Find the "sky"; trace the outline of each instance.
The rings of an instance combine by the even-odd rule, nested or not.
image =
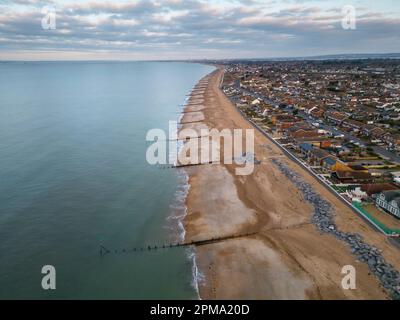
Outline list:
[[[297,0],[157,0],[80,1],[64,0],[53,1],[34,0],[0,0],[0,60],[162,60],[260,58],[291,57],[354,53],[400,53],[400,0],[321,0],[317,1]],[[350,14],[348,21],[356,22],[342,26],[345,14]]]

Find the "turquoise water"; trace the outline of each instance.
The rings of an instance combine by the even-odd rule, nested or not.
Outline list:
[[[0,299],[196,299],[197,294],[192,284],[192,264],[185,249],[178,249],[145,253],[99,256],[99,248],[101,244],[110,249],[130,248],[167,242],[177,236],[177,220],[167,218],[182,211],[175,197],[184,193],[181,174],[173,170],[160,170],[147,164],[145,154],[148,144],[145,140],[147,131],[153,128],[168,129],[168,121],[177,119],[186,95],[199,79],[211,71],[211,67],[197,64],[179,63],[134,62],[128,63],[41,62],[37,63],[0,63]],[[56,269],[56,291],[46,291],[41,288],[41,270],[44,265],[53,265]]]

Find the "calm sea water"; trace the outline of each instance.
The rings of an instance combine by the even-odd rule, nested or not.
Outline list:
[[[192,264],[185,249],[178,249],[136,254],[110,255],[100,258],[99,245],[115,250],[167,242],[178,232],[175,219],[168,219],[175,211],[177,195],[183,196],[182,179],[175,170],[160,170],[147,164],[145,154],[148,144],[144,139],[148,130],[154,128],[168,129],[168,121],[177,119],[186,95],[199,79],[211,71],[210,66],[182,63],[149,63],[145,62],[123,63],[0,63],[0,298],[61,299],[196,299],[197,294],[192,284]],[[53,265],[56,269],[56,291],[44,291],[41,287],[43,265]]]

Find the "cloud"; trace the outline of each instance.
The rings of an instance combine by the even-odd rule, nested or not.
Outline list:
[[[121,1],[60,1],[21,0],[0,2],[0,59],[13,53],[20,56],[23,51],[26,55],[53,52],[60,52],[64,58],[69,52],[75,57],[80,51],[83,56],[91,56],[108,54],[109,58],[159,56],[159,58],[213,58],[293,56],[332,53],[369,52],[391,52],[400,51],[400,22],[396,15],[400,8],[368,10],[368,6],[362,6],[362,2],[358,11],[357,30],[344,30],[341,26],[342,12],[336,1],[298,1],[216,0],[212,1],[198,0],[153,0]],[[42,30],[41,23],[43,16],[42,7],[51,4],[56,7],[57,30]]]

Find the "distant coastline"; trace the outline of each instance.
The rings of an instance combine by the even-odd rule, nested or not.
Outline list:
[[[396,53],[357,53],[335,54],[314,55],[310,56],[276,57],[241,58],[237,57],[238,58],[199,59],[191,59],[183,60],[179,59],[175,60],[161,60],[157,59],[153,60],[129,60],[119,59],[111,60],[113,59],[106,60],[102,59],[96,60],[97,59],[77,60],[4,60],[0,59],[0,63],[11,63],[15,62],[19,63],[42,62],[48,63],[53,62],[72,62],[80,63],[78,62],[109,63],[116,63],[139,62],[178,62],[197,63],[206,64],[224,61],[249,61],[247,62],[256,61],[296,61],[319,60],[351,60],[380,59],[400,59],[400,53],[394,52]]]

